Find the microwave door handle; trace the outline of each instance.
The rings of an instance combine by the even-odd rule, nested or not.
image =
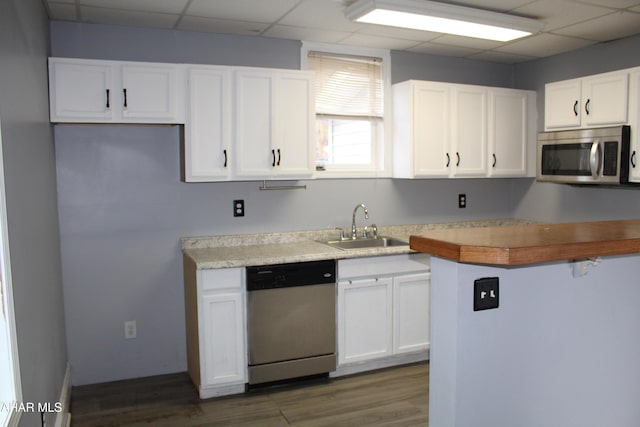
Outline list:
[[[595,179],[599,177],[601,166],[601,157],[602,159],[601,152],[602,152],[600,140],[594,140],[591,148],[590,157],[590,168],[592,177]]]

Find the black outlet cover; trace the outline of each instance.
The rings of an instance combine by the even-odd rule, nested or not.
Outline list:
[[[243,217],[245,213],[245,211],[244,200],[234,200],[234,217]]]
[[[499,308],[499,277],[488,277],[486,278],[481,278],[474,281],[474,311],[476,311]]]

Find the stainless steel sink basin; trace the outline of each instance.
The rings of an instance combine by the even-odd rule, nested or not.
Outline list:
[[[409,246],[408,242],[398,239],[390,237],[381,236],[377,238],[375,238],[348,240],[342,240],[328,241],[321,242],[333,247],[344,250],[356,249],[379,248],[405,246]]]

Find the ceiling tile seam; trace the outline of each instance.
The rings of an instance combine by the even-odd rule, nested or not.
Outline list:
[[[173,16],[178,17],[179,15],[175,13],[162,12],[156,11],[151,12],[147,10],[129,9],[114,8],[99,6],[95,6],[83,5],[78,7],[81,9],[95,9],[111,11],[115,11],[123,13],[127,13],[132,12],[138,13],[158,15]]]
[[[281,16],[277,19],[273,21],[263,30],[259,33],[260,37],[276,25],[281,21],[294,10],[300,6],[304,1],[305,0],[300,0]]]
[[[606,9],[608,9],[612,11],[628,11],[634,13],[633,11],[629,10],[630,9],[638,6],[637,4],[632,6],[626,7],[617,7],[608,5],[596,4],[592,3],[588,1],[574,0],[572,0],[574,3],[579,4],[586,6],[596,7]]]
[[[183,19],[187,14],[187,11],[193,2],[195,0],[188,0],[175,23],[172,29],[176,30],[177,29],[178,29]]]
[[[576,39],[591,41],[599,42],[602,40],[594,39],[590,39],[586,38],[567,35],[557,33],[555,31],[568,29],[575,26],[580,25],[598,20],[611,15],[616,14],[621,12],[621,10],[614,10],[612,12],[592,18],[587,19],[582,21],[573,23],[565,26],[556,28],[550,31],[546,31],[546,33],[564,37],[568,37]],[[640,15],[640,13],[632,12],[628,12],[638,15]]]

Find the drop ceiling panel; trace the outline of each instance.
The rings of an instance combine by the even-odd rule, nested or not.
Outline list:
[[[297,27],[281,25],[276,25],[267,29],[262,35],[268,37],[281,38],[295,40],[312,40],[319,43],[338,43],[347,37],[352,33],[337,31]]]
[[[495,49],[496,51],[540,58],[541,57],[550,56],[588,46],[594,42],[586,40],[547,33],[536,35]]]
[[[640,0],[439,0],[444,2],[534,18],[544,22],[545,26],[541,33],[508,43],[498,43],[436,33],[354,23],[344,17],[343,9],[354,0],[44,0],[51,19],[105,24],[174,29],[217,33],[262,36],[313,42],[351,44],[359,46],[404,50],[450,56],[460,56],[499,62],[520,62],[529,58],[537,58],[577,49],[595,43],[640,34]]]
[[[471,59],[493,62],[503,63],[510,64],[523,62],[535,59],[535,57],[514,54],[492,50],[493,51],[485,51],[475,54],[468,56]]]
[[[199,17],[186,16],[182,18],[176,28],[182,30],[189,31],[210,32],[227,34],[248,35],[258,35],[268,28],[269,24],[252,22],[226,20],[205,18]]]
[[[166,13],[181,14],[188,2],[188,0],[111,0],[107,1],[103,0],[80,0],[79,5],[87,6],[100,7],[114,9],[119,9],[127,11],[137,11],[161,13]]]
[[[357,31],[363,27],[363,25],[354,23],[345,18],[343,14],[343,7],[340,2],[328,0],[306,0],[301,3],[278,22],[280,24],[299,27],[318,28],[332,30],[353,32]]]
[[[131,11],[126,10],[80,6],[80,13],[82,21],[93,23],[130,26],[138,26],[158,28],[173,28],[179,16],[175,15],[156,13]]]
[[[187,9],[186,14],[192,16],[240,21],[271,23],[279,19],[301,1],[299,0],[262,0],[258,1],[254,0],[194,0]]]
[[[466,57],[481,52],[477,49],[475,49],[453,46],[441,45],[429,42],[426,42],[413,47],[406,50],[413,52],[420,53],[458,57]]]
[[[569,36],[583,38],[603,42],[614,40],[620,38],[627,37],[637,33],[640,26],[640,14],[622,11],[617,11],[605,16],[596,18],[582,23],[560,29],[555,31],[556,33]]]
[[[611,13],[614,9],[571,2],[567,1],[551,0],[539,0],[525,6],[514,9],[514,13],[520,13],[536,17],[546,22],[546,26],[544,27],[544,31],[552,31],[564,27],[589,20],[599,16]]]
[[[380,37],[361,34],[356,33],[348,37],[341,41],[342,44],[374,48],[389,49],[404,50],[409,48],[418,44],[417,42],[409,40],[397,39],[386,37]]]

